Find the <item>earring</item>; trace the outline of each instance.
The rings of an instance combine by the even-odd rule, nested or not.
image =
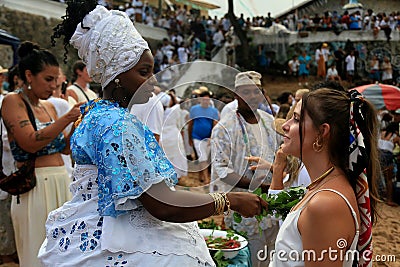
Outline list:
[[[323,144],[320,139],[321,138],[317,138],[317,139],[313,144],[312,146],[314,151],[318,153],[319,152],[321,152],[323,148]]]
[[[121,83],[120,85],[120,81],[117,77],[114,81],[116,85],[116,88],[122,88]]]
[[[27,89],[30,90],[32,89],[31,84],[29,82]]]

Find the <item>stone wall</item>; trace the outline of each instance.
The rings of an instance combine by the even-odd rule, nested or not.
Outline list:
[[[0,28],[19,38],[21,42],[26,41],[31,41],[39,44],[43,48],[49,49],[57,58],[67,77],[71,77],[71,69],[73,62],[78,59],[77,53],[75,49],[70,47],[68,53],[68,60],[66,64],[64,64],[64,48],[60,39],[58,39],[56,46],[52,48],[50,36],[53,34],[53,28],[62,20],[53,18],[49,16],[42,16],[15,10],[0,5]],[[146,39],[149,43],[150,47],[156,47],[157,43],[161,41],[163,37],[168,37],[165,29],[157,28],[141,24],[136,25],[138,30]],[[12,64],[12,54],[13,52],[10,46],[0,45],[0,64],[4,67],[10,67]]]
[[[0,28],[7,31],[21,40],[21,42],[26,41],[31,41],[39,44],[42,48],[49,49],[54,54],[55,54],[61,66],[68,75],[70,74],[71,65],[72,65],[74,61],[78,59],[76,49],[70,48],[68,54],[68,61],[65,65],[63,61],[64,57],[64,48],[61,43],[61,41],[58,41],[55,47],[52,47],[50,37],[53,32],[53,28],[61,21],[56,19],[35,15],[9,9],[3,6],[0,6]],[[12,64],[12,50],[10,46],[0,45],[0,64],[4,67],[10,67]]]

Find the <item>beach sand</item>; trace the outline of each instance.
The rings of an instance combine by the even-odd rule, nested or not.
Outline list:
[[[373,237],[374,255],[378,256],[382,259],[389,259],[388,255],[391,255],[391,258],[395,257],[396,260],[393,262],[386,261],[376,262],[376,266],[382,266],[399,267],[400,265],[400,207],[393,207],[382,203],[378,205],[378,211],[381,217],[378,220],[377,224],[373,228]]]

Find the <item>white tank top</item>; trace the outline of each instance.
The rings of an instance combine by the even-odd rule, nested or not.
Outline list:
[[[90,89],[89,88],[85,88],[83,89],[84,91],[79,87],[75,84],[71,84],[67,89],[73,90],[76,94],[78,98],[78,103],[81,102],[88,102],[88,100],[92,100],[97,98],[98,97],[96,93]]]
[[[341,193],[332,189],[322,189],[313,193],[305,203],[298,209],[288,214],[278,233],[275,244],[275,254],[273,259],[270,263],[269,267],[303,267],[305,262],[301,260],[297,261],[293,259],[298,255],[302,256],[303,249],[301,236],[297,226],[299,217],[303,208],[314,195],[322,191],[330,191],[336,193],[343,198],[349,207],[354,218],[356,229],[356,233],[350,247],[349,251],[356,251],[359,237],[359,227],[356,213],[345,196]],[[353,262],[351,256],[350,252],[350,260],[346,261],[346,257],[344,256],[343,267],[351,267]],[[277,255],[277,253],[284,253],[286,254]],[[335,255],[339,256],[339,253],[336,253]],[[339,248],[331,248],[335,250]]]

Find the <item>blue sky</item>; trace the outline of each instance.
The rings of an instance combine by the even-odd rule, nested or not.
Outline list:
[[[306,0],[234,0],[234,5],[235,13],[238,17],[240,13],[244,13],[245,17],[250,17],[260,15],[266,16],[268,12],[271,12],[272,16],[275,16],[289,9],[294,5],[295,6],[302,2]],[[222,7],[221,8],[209,12],[209,14],[213,16],[216,15],[219,17],[223,16],[227,12],[228,6],[228,0],[205,0],[208,2],[214,3]]]

